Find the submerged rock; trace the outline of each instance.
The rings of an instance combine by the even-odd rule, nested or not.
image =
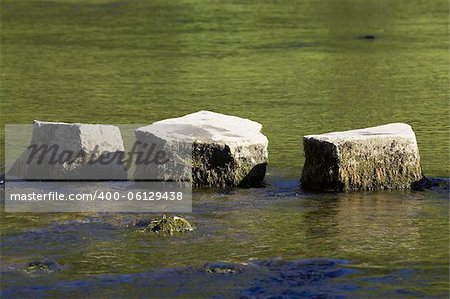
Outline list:
[[[51,180],[68,179],[86,180],[91,179],[96,180],[127,179],[127,172],[123,164],[124,146],[119,128],[115,126],[110,125],[46,122],[34,121],[33,126],[32,139],[29,146],[12,166],[7,175],[23,179]]]
[[[359,37],[359,39],[375,40],[377,37],[376,35],[372,34],[367,34],[369,35],[364,35]]]
[[[157,144],[166,152],[172,152],[177,151],[181,148],[187,149],[186,145],[190,146],[189,158],[179,159],[171,164],[157,166],[157,174],[153,173],[148,165],[137,165],[135,175],[136,179],[151,179],[156,178],[161,179],[190,179],[195,187],[258,186],[263,182],[268,158],[268,139],[261,132],[262,126],[254,121],[207,111],[200,111],[183,117],[163,120],[136,130],[136,140],[138,144]],[[184,156],[177,154],[173,157]]]
[[[176,232],[185,232],[194,230],[193,226],[189,222],[183,218],[178,216],[166,217],[164,214],[161,219],[147,220],[138,220],[133,223],[133,226],[137,227],[141,230],[156,233],[167,234],[171,235]]]
[[[336,132],[319,135],[309,135],[304,137],[305,162],[301,181],[303,189],[321,191],[369,190],[382,189],[411,188],[412,184],[422,178],[419,152],[414,132],[409,124],[395,123],[370,128],[340,132]]]
[[[238,264],[224,263],[220,262],[216,262],[214,263],[209,263],[204,266],[205,272],[209,273],[228,274],[232,274],[241,273],[242,271],[242,265]]]
[[[25,271],[29,273],[50,273],[61,270],[61,266],[55,262],[53,261],[47,260],[45,261],[34,261],[27,264],[26,267]]]
[[[426,189],[448,190],[449,190],[449,179],[436,178],[428,177],[423,177],[423,178],[416,182],[415,182],[411,185],[411,189],[415,190],[416,191],[423,191]]]

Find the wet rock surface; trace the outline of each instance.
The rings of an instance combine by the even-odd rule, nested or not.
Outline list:
[[[41,261],[34,261],[27,264],[25,270],[27,273],[34,274],[41,274],[50,273],[61,270],[61,266],[56,262],[51,260],[45,260]]]
[[[143,219],[135,220],[130,226],[137,228],[142,231],[146,232],[150,232],[160,234],[168,234],[172,235],[176,232],[184,232],[193,231],[194,227],[185,219],[181,217],[177,216],[172,216],[168,217],[164,214],[161,218],[155,219]]]
[[[238,265],[229,263],[223,263],[217,262],[215,263],[210,263],[205,265],[204,268],[207,273],[211,273],[230,274],[234,274],[242,272],[242,265]]]
[[[442,191],[446,191],[450,190],[449,183],[450,183],[448,178],[438,178],[428,177],[424,177],[418,181],[415,182],[411,185],[411,189],[417,191],[431,190]]]

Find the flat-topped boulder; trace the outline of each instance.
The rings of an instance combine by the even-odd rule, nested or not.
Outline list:
[[[30,144],[12,166],[7,175],[17,178],[39,180],[108,180],[127,179],[127,172],[122,162],[124,155],[124,146],[119,128],[112,125],[89,124],[33,121],[32,136]]]
[[[302,187],[307,190],[326,191],[396,189],[410,188],[412,183],[418,181],[423,177],[420,162],[420,157],[415,135],[410,125],[399,123],[395,123],[375,127],[316,135],[304,136],[305,162],[301,179]]]
[[[264,178],[268,159],[268,139],[261,133],[262,125],[256,122],[234,116],[225,115],[208,111],[201,111],[181,117],[159,121],[136,130],[136,141],[139,146],[151,144],[169,154],[173,161],[157,167],[150,165],[136,164],[135,179],[186,179],[188,175],[194,187],[254,186],[261,184]],[[190,151],[187,158],[187,148]]]

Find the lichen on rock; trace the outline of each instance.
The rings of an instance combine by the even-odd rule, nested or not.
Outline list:
[[[406,124],[397,123],[364,129],[330,133],[319,135],[304,136],[305,163],[302,175],[302,187],[307,190],[326,191],[397,189],[411,188],[412,184],[422,178],[419,152],[414,132],[410,126]]]

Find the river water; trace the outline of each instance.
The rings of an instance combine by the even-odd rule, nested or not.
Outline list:
[[[302,296],[357,297],[448,297],[449,261],[448,190],[442,188],[421,192],[408,191],[314,194],[300,191],[298,181],[304,159],[301,142],[302,135],[364,127],[393,122],[411,123],[416,133],[425,174],[436,177],[449,177],[448,1],[362,0],[318,1],[312,0],[256,1],[30,0],[3,0],[1,6],[1,26],[2,123],[31,123],[33,119],[51,121],[141,124],[202,110],[209,110],[253,119],[261,123],[269,141],[270,163],[267,188],[195,191],[193,213],[183,215],[197,227],[195,232],[166,237],[138,233],[126,225],[145,214],[13,214],[1,212],[2,298],[38,296],[106,297],[109,293],[119,296],[187,297],[266,297],[270,294],[295,298]],[[27,262],[46,259],[56,261],[60,266],[56,272],[31,274],[23,270]],[[219,263],[237,270],[227,274],[207,272],[208,263]],[[375,39],[360,38],[374,34]]]

